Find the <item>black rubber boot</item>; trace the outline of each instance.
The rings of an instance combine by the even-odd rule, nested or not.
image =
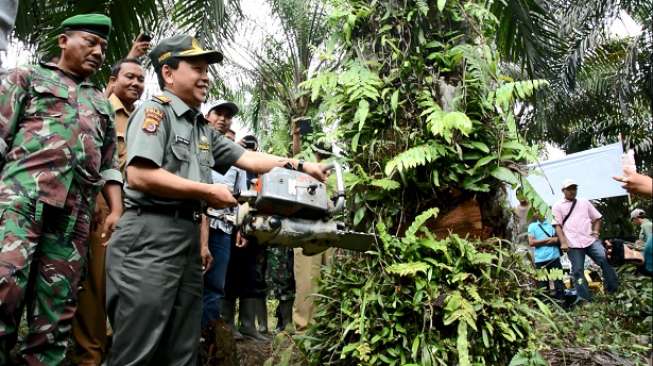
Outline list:
[[[289,300],[280,300],[276,310],[277,323],[276,330],[278,332],[285,331],[290,323],[292,325],[292,311],[293,307],[294,299]]]
[[[255,321],[257,300],[256,298],[240,298],[239,315],[239,330],[243,336],[246,336],[258,340],[264,341],[268,341],[269,339],[260,334],[257,330],[255,325]]]
[[[259,333],[266,336],[270,334],[268,327],[268,322],[267,303],[266,298],[256,298],[256,319]]]
[[[221,316],[225,322],[233,331],[233,336],[235,340],[242,340],[243,336],[238,330],[235,326],[235,312],[236,302],[234,298],[234,300],[226,299],[222,299],[220,304]]]

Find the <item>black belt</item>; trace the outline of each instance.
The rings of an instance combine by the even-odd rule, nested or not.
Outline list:
[[[195,222],[201,222],[201,213],[199,209],[193,207],[173,206],[140,206],[136,207],[130,207],[126,210],[133,210],[137,212],[137,215],[141,215],[143,213],[151,213],[169,216],[176,218],[183,219]]]

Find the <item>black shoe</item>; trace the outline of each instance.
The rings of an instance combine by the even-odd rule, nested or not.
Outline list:
[[[292,314],[294,299],[289,300],[280,300],[278,305],[276,311],[277,322],[276,331],[279,332],[285,331],[289,324],[292,324]]]
[[[261,334],[266,336],[270,334],[268,327],[268,322],[267,303],[265,298],[256,298],[256,322],[258,326],[258,330]]]
[[[231,329],[233,334],[233,338],[237,341],[244,339],[243,335],[239,332],[235,326],[235,311],[236,303],[235,299],[221,299],[219,308],[221,312],[220,316]]]

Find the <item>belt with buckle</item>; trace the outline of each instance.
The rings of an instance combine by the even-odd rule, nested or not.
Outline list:
[[[201,220],[201,212],[197,209],[193,207],[175,206],[139,206],[127,208],[127,210],[133,210],[137,212],[137,215],[141,215],[143,213],[150,213],[164,215],[187,220],[199,223]]]

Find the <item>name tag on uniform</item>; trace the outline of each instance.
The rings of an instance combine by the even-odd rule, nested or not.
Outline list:
[[[186,145],[190,145],[190,140],[182,136],[176,135],[175,136],[175,143],[180,143]]]

